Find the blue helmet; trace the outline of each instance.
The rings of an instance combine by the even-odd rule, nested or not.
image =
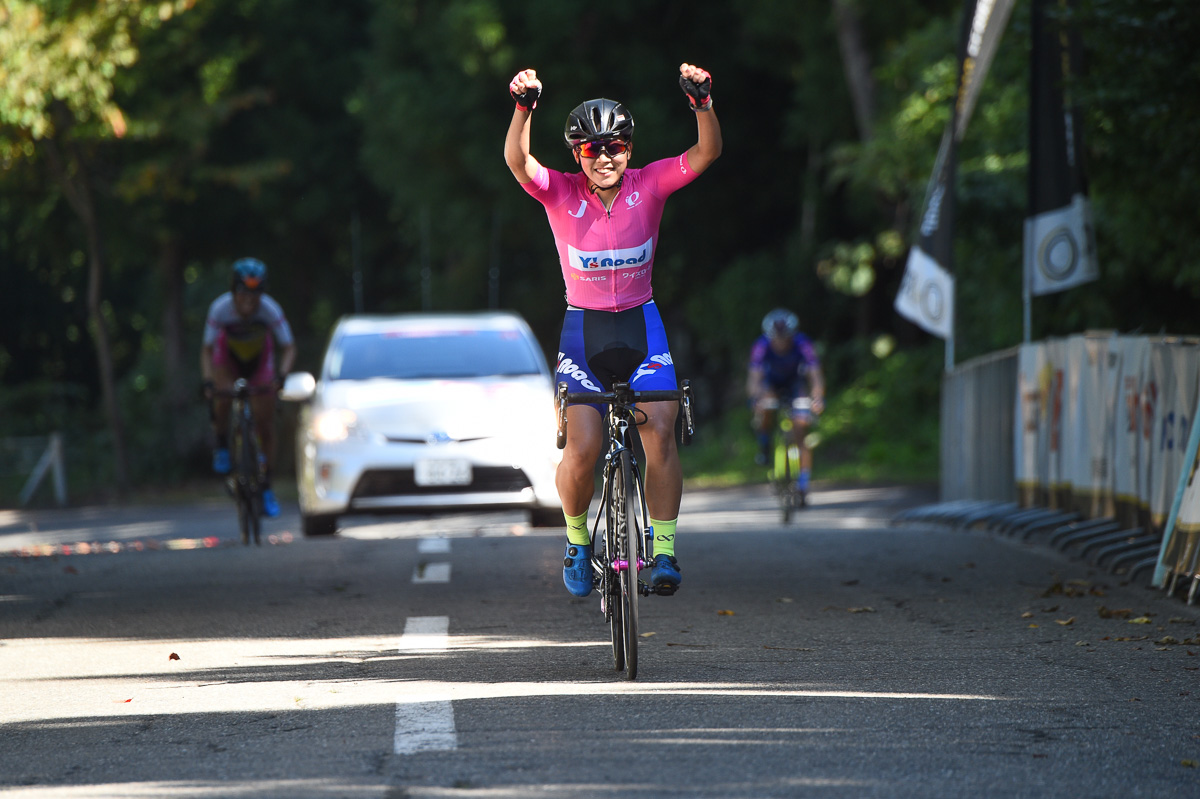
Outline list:
[[[236,260],[232,267],[232,289],[236,291],[241,285],[251,291],[262,291],[265,287],[267,276],[267,270],[265,264],[259,259],[247,257]]]
[[[783,308],[778,308],[768,313],[764,318],[762,324],[763,334],[769,338],[794,335],[798,331],[799,321],[795,314]]]

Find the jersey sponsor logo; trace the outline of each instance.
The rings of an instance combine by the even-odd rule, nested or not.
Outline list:
[[[682,174],[688,174],[687,163],[686,165],[685,154],[681,154],[678,159],[678,163]]]
[[[625,202],[629,208],[636,208],[640,203],[640,192],[635,191],[625,198]]]
[[[559,361],[555,372],[571,377],[587,390],[599,393],[601,390],[589,377],[586,372],[575,364],[572,359],[565,357],[563,353],[559,353]]]
[[[664,353],[651,356],[648,362],[642,365],[634,376],[634,380],[654,373],[665,366],[673,366],[673,361],[670,353]]]
[[[587,271],[604,269],[613,270],[625,266],[631,266],[644,263],[649,259],[653,250],[653,237],[639,247],[625,248],[612,250],[592,251],[581,251],[568,244],[568,257],[569,261],[575,269]]]
[[[586,209],[587,203],[586,199],[581,199],[580,206],[576,212],[572,212],[568,211],[569,215],[575,218],[581,218],[584,213]]]

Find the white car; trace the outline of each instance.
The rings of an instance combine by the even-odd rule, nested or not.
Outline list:
[[[535,526],[560,526],[564,523],[554,475],[562,453],[556,448],[553,375],[531,330],[519,315],[503,312],[342,317],[332,334],[318,379],[305,372],[288,375],[282,394],[284,399],[304,402],[297,432],[297,476],[303,531],[308,536],[335,534],[339,517],[351,514],[511,508],[527,508]]]

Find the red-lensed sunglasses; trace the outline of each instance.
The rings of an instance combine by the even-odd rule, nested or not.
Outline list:
[[[596,140],[583,142],[577,148],[581,156],[588,158],[597,158],[602,152],[611,158],[626,152],[629,147],[628,143],[619,139],[611,140]]]

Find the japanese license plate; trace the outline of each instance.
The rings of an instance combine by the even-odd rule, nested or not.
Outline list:
[[[414,481],[419,486],[466,485],[472,483],[472,469],[469,461],[460,459],[451,460],[419,460],[415,462]]]

